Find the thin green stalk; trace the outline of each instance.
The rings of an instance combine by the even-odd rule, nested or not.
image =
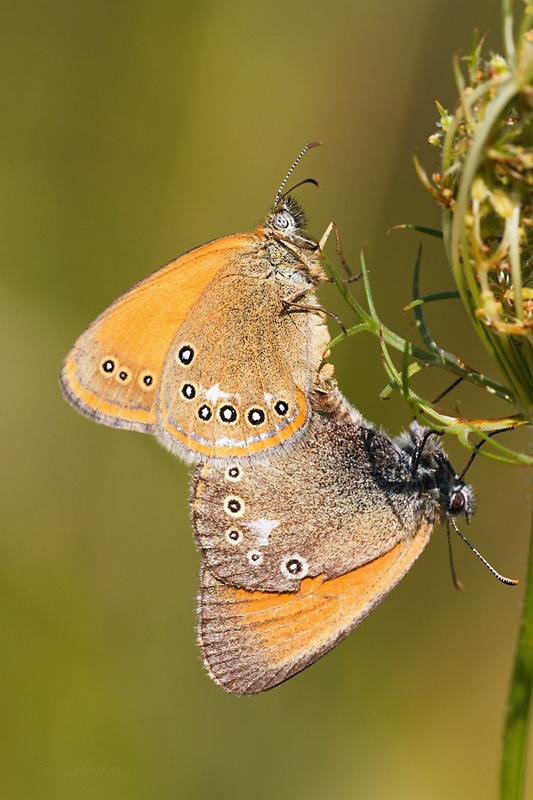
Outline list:
[[[503,734],[500,782],[500,800],[521,800],[524,796],[527,747],[533,685],[533,515],[532,513],[530,547],[528,563],[528,574],[526,578],[526,591],[522,613],[512,680],[509,694],[506,719]]]
[[[384,339],[388,345],[401,352],[405,352],[407,342],[383,324],[377,314],[374,304],[364,254],[361,253],[361,270],[368,311],[363,308],[357,301],[327,257],[324,258],[329,273],[333,281],[348,304],[362,322],[335,337],[329,342],[329,347],[333,348],[348,336],[364,331],[369,332]],[[512,404],[514,403],[514,397],[506,387],[482,374],[475,372],[467,367],[455,356],[432,343],[431,349],[427,351],[413,345],[409,345],[411,355],[427,366],[438,366],[446,368],[457,377],[461,377],[489,391],[494,395]],[[417,322],[420,326],[419,306],[415,304],[414,308],[417,316]],[[413,298],[418,300],[418,294]]]

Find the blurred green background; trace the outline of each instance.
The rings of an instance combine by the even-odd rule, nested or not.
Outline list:
[[[320,137],[326,145],[310,152],[294,178],[317,177],[322,188],[303,187],[298,193],[317,238],[332,218],[338,223],[347,260],[357,269],[359,249],[365,243],[378,312],[393,329],[412,334],[412,316],[403,314],[420,236],[386,231],[402,221],[439,226],[439,212],[414,175],[411,157],[414,148],[431,172],[438,156],[426,143],[437,116],[433,100],[454,106],[453,52],[467,49],[475,25],[489,33],[488,48],[501,50],[499,1],[457,0],[244,2],[5,0],[0,7],[0,96],[2,104],[0,346],[4,377],[1,395],[1,603],[0,612],[1,794],[11,800],[156,798],[323,798],[469,800],[496,796],[500,734],[522,591],[501,586],[458,541],[454,550],[464,592],[452,589],[444,529],[437,529],[426,552],[399,587],[348,640],[308,671],[262,697],[236,698],[224,694],[203,672],[195,642],[195,599],[198,565],[188,517],[188,470],[146,436],[103,428],[77,415],[62,399],[57,383],[59,364],[79,332],[115,297],[144,275],[191,247],[230,232],[247,231],[264,215],[291,161],[306,142]],[[480,504],[468,534],[497,568],[514,577],[524,577],[529,500],[528,473],[478,459],[470,473]],[[385,382],[377,342],[361,335],[338,347],[333,353],[340,385],[365,416],[396,434],[411,416],[398,397],[384,404],[377,397]],[[455,302],[432,309],[428,319],[438,340],[480,369],[491,369]],[[423,292],[452,287],[438,242],[424,242]],[[506,413],[464,388],[445,401],[449,410],[472,415]],[[348,323],[353,320],[330,286],[321,299]],[[430,397],[447,385],[447,376],[434,373],[419,384]],[[459,469],[468,455],[451,441],[451,457]]]

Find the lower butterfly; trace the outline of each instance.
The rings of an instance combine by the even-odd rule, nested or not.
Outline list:
[[[434,526],[462,513],[468,518],[475,508],[472,488],[458,478],[436,437],[416,423],[396,441],[366,423],[338,392],[317,395],[316,406],[305,435],[283,459],[264,464],[198,465],[193,477],[191,511],[197,544],[202,554],[198,608],[198,641],[208,673],[223,688],[233,694],[251,694],[271,689],[310,665],[347,636],[391,590],[406,573],[427,544]]]

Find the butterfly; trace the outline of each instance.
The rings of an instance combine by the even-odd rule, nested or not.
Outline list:
[[[309,401],[329,339],[323,316],[316,306],[315,287],[326,279],[320,255],[331,224],[319,243],[304,235],[305,217],[299,204],[282,191],[288,178],[303,155],[318,142],[306,145],[285,177],[270,214],[250,233],[225,236],[193,249],[136,284],[101,313],[74,344],[61,369],[60,382],[65,397],[81,413],[103,424],[152,434],[173,453],[190,461],[236,459],[281,454],[302,434],[310,416]]]
[[[397,584],[426,546],[435,525],[464,513],[468,520],[475,509],[472,487],[458,478],[436,436],[414,421],[408,432],[394,440],[364,421],[336,390],[326,394],[317,393],[314,410],[306,434],[282,460],[263,464],[206,463],[195,468],[191,492],[191,514],[197,543],[202,555],[198,604],[198,640],[208,674],[223,688],[233,694],[252,694],[272,688],[307,667],[344,639]]]

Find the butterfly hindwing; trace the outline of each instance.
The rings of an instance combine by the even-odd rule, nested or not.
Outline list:
[[[273,273],[268,275],[268,262],[262,279],[246,274],[244,266],[238,275],[223,276],[215,281],[198,312],[189,315],[181,327],[165,364],[161,393],[161,415],[158,433],[160,439],[172,450],[175,443],[211,459],[241,458],[281,446],[305,425],[308,414],[307,395],[316,376],[328,339],[323,320],[316,314],[305,311],[286,311],[281,283]]]
[[[279,592],[297,590],[303,578],[324,575],[327,579],[337,577],[382,555],[403,539],[415,535],[426,516],[425,505],[419,502],[419,491],[399,448],[385,435],[363,422],[359,417],[348,414],[341,418],[314,413],[304,436],[284,457],[264,464],[230,462],[225,465],[206,463],[197,468],[193,482],[191,508],[196,538],[208,569],[219,579],[236,587]],[[388,475],[386,488],[384,474]]]
[[[205,665],[211,677],[228,692],[236,694],[252,694],[272,688],[312,664],[347,636],[389,592],[408,570],[427,544],[433,526],[424,523],[415,536],[401,541],[382,556],[341,576],[327,580],[322,576],[304,579],[298,591],[282,593],[236,588],[220,581],[204,566],[201,571],[198,610],[198,639]]]

